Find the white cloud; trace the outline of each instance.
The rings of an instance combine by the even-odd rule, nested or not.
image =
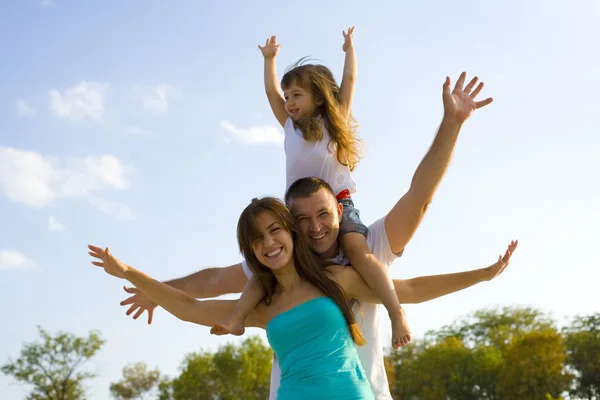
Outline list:
[[[135,95],[142,105],[144,109],[148,110],[156,115],[161,115],[166,114],[170,101],[181,99],[182,93],[179,88],[165,84],[160,84],[153,87],[137,87],[133,89]]]
[[[0,189],[8,199],[34,207],[41,207],[53,201],[57,196],[54,187],[60,180],[60,172],[56,166],[54,160],[43,156],[35,152],[0,146]]]
[[[80,120],[87,118],[97,122],[102,121],[105,113],[105,93],[108,87],[105,83],[81,81],[79,84],[65,90],[61,94],[57,89],[52,89],[48,92],[52,109],[59,118],[65,118],[73,120]]]
[[[35,114],[36,110],[28,106],[23,100],[19,100],[16,104],[17,112],[19,116],[23,116],[25,117],[32,116]]]
[[[127,178],[128,172],[128,168],[123,165],[118,158],[112,155],[102,155],[100,156],[89,156],[82,159],[75,159],[70,161],[68,167],[62,170],[62,179],[60,191],[61,195],[68,198],[81,197],[86,197],[91,195],[96,191],[107,189],[120,190],[125,189],[130,185]]]
[[[282,146],[284,142],[284,135],[278,128],[269,125],[253,126],[247,129],[234,127],[234,125],[227,121],[221,121],[221,127],[226,131],[231,134],[232,139],[240,143],[247,145],[272,144]],[[230,143],[227,140],[226,138],[226,143]]]
[[[11,250],[0,250],[0,270],[5,269],[21,269],[34,267],[35,263],[25,257],[25,255],[17,251]]]
[[[107,190],[123,190],[129,187],[128,177],[130,168],[122,164],[120,160],[112,155],[89,156],[84,158],[76,158],[61,162],[55,159],[30,151],[0,146],[0,194],[4,194],[8,199],[32,207],[41,208],[59,199],[89,198]],[[107,207],[96,207],[105,213]]]
[[[120,220],[129,220],[133,219],[134,215],[130,208],[126,205],[122,203],[111,201],[99,197],[91,196],[88,199],[89,203],[105,214],[111,215]]]
[[[62,232],[66,230],[67,229],[65,225],[60,222],[56,217],[52,216],[51,215],[48,219],[48,230],[52,232]]]

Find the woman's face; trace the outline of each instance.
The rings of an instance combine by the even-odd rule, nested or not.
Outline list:
[[[260,263],[272,270],[278,270],[288,265],[293,258],[293,242],[291,234],[287,231],[279,218],[272,212],[265,211],[256,217],[255,222],[257,230],[260,232],[259,236],[252,241],[252,248],[255,256]]]

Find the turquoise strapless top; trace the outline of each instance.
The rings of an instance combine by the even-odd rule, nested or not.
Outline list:
[[[269,342],[277,357],[281,371],[281,377],[277,400],[289,400],[344,399],[353,400],[374,398],[364,370],[360,362],[356,348],[342,312],[335,302],[330,297],[319,297],[301,304],[274,317],[266,326],[266,331]]]

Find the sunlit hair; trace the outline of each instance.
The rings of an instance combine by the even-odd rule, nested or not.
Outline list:
[[[291,234],[293,245],[293,258],[298,275],[321,291],[338,305],[343,314],[354,341],[359,346],[367,343],[359,328],[345,293],[337,283],[327,275],[324,267],[332,264],[315,255],[303,237],[295,220],[285,205],[278,199],[271,197],[266,197],[259,199],[255,198],[243,211],[238,221],[237,236],[240,250],[262,289],[264,294],[262,301],[266,304],[270,305],[277,282],[272,270],[260,263],[255,254],[252,246],[253,242],[264,234],[258,230],[256,219],[264,213],[272,213],[279,221],[284,229]]]
[[[338,161],[343,165],[347,165],[352,172],[362,156],[362,144],[357,135],[358,124],[350,111],[347,115],[343,112],[340,100],[340,88],[337,84],[331,72],[327,67],[317,64],[303,64],[305,57],[290,67],[284,75],[281,81],[281,86],[284,91],[293,83],[305,90],[310,91],[315,102],[320,103],[315,110],[314,114],[293,123],[302,132],[305,140],[313,142],[323,139],[323,123],[331,138],[329,145],[332,152],[336,154]]]

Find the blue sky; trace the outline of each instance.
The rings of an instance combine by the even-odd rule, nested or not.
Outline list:
[[[265,99],[262,76],[263,62],[257,45],[275,33],[282,45],[278,62],[278,74],[302,56],[310,56],[328,65],[339,79],[343,63],[341,31],[354,24],[359,70],[354,110],[367,151],[355,174],[359,188],[354,200],[367,223],[385,214],[407,189],[414,170],[430,144],[442,115],[441,86],[447,74],[454,80],[464,70],[485,80],[484,96],[494,96],[495,103],[476,113],[463,129],[452,164],[423,223],[401,259],[393,265],[392,276],[405,278],[488,266],[514,237],[521,242],[509,269],[498,280],[422,305],[406,306],[414,334],[420,335],[479,308],[497,305],[530,305],[552,312],[556,318],[598,311],[598,254],[600,142],[596,117],[600,101],[600,57],[597,50],[599,3],[592,1],[561,1],[445,2],[342,1],[266,2],[213,2],[148,0],[108,1],[27,0],[0,4],[0,228],[0,363],[17,356],[23,343],[37,339],[36,325],[83,335],[92,329],[100,330],[107,343],[88,367],[100,375],[89,386],[90,399],[107,400],[109,383],[117,380],[127,362],[143,361],[173,377],[186,353],[240,339],[210,336],[208,328],[183,323],[159,309],[152,327],[124,316],[122,283],[91,267],[85,244],[109,245],[116,256],[159,279],[178,277],[207,266],[229,265],[240,261],[234,232],[239,213],[253,196],[282,194],[285,183],[281,133]],[[9,400],[25,398],[27,389],[0,375],[0,393]],[[384,333],[389,338],[389,323],[384,320]]]

